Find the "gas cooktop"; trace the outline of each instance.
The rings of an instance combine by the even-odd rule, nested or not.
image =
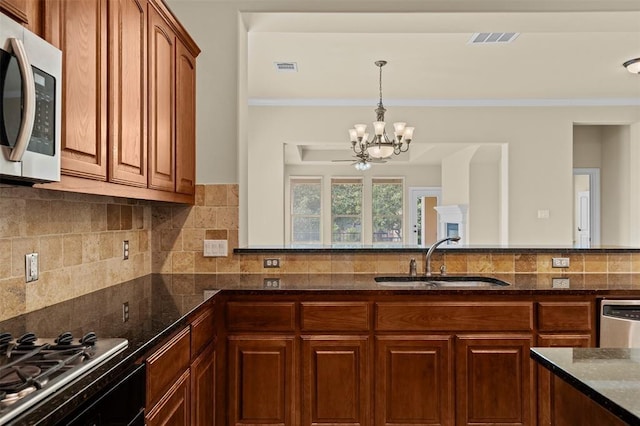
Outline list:
[[[129,343],[126,339],[118,338],[98,339],[93,331],[76,340],[68,331],[55,338],[38,338],[34,333],[26,333],[15,340],[10,333],[0,333],[0,426],[79,377],[87,373],[125,349]]]

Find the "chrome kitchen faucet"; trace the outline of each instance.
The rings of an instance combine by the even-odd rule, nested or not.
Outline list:
[[[425,276],[432,276],[431,269],[431,265],[430,263],[432,254],[439,245],[448,241],[454,241],[456,242],[460,240],[460,236],[450,237],[444,238],[435,242],[427,251],[425,257]]]

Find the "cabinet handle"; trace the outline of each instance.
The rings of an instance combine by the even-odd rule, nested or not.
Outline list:
[[[22,116],[22,120],[14,148],[10,152],[9,161],[20,162],[29,142],[33,128],[35,118],[36,100],[35,85],[32,68],[25,51],[24,46],[21,40],[14,38],[10,38],[10,43],[17,60],[22,78],[22,88],[24,95]]]

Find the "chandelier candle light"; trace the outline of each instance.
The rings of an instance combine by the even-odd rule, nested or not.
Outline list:
[[[367,124],[356,124],[353,129],[349,130],[350,138],[353,150],[356,155],[362,155],[366,153],[371,157],[378,159],[387,158],[408,151],[410,143],[413,137],[414,127],[407,127],[405,122],[398,122],[394,123],[394,139],[390,140],[386,133],[384,117],[386,110],[383,105],[382,94],[382,67],[386,65],[388,61],[380,60],[375,62],[375,65],[379,67],[379,92],[380,96],[378,105],[375,110],[376,114],[376,120],[373,124],[375,134],[371,141],[368,140],[369,135],[366,131]]]

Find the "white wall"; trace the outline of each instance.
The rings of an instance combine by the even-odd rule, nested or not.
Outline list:
[[[604,126],[602,130],[602,170],[601,177],[602,181],[601,208],[602,216],[601,243],[605,245],[629,245],[630,213],[629,209],[630,203],[630,164],[629,160],[630,150],[629,126]]]
[[[250,165],[263,164],[280,173],[282,159],[272,151],[257,160],[252,148],[258,140],[280,144],[292,140],[303,140],[311,135],[325,141],[345,140],[344,131],[360,118],[370,120],[371,108],[277,108],[246,108],[246,31],[243,27],[241,13],[251,11],[297,12],[318,11],[384,12],[389,11],[461,11],[504,10],[504,1],[468,2],[417,2],[344,0],[340,2],[256,1],[198,1],[168,0],[168,4],[202,49],[197,61],[197,183],[240,183],[240,244],[254,243],[251,237],[254,229],[283,220],[275,217],[283,205],[282,189],[276,194],[276,184],[281,186],[282,176],[274,177],[252,169]],[[409,122],[415,123],[420,132],[413,144],[424,142],[504,143],[509,145],[509,244],[570,244],[572,239],[571,193],[572,189],[572,123],[625,124],[640,122],[640,107],[629,107],[473,108],[393,108]],[[249,216],[252,209],[268,214],[274,212],[274,217],[262,217],[257,225],[252,225]],[[538,209],[550,209],[550,219],[539,220],[536,215]],[[531,2],[522,2],[508,7],[526,10],[531,8]],[[269,203],[253,197],[268,190]],[[330,122],[333,126],[319,126],[321,122]]]
[[[614,122],[639,120],[638,108],[574,107],[535,108],[531,107],[509,108],[416,108],[394,107],[394,112],[425,131],[411,145],[426,143],[502,143],[508,145],[509,186],[508,190],[509,244],[548,245],[571,245],[573,222],[573,122]],[[248,155],[250,164],[262,164],[266,167],[261,172],[253,166],[249,168],[247,183],[249,188],[262,188],[251,193],[266,194],[266,188],[277,184],[279,177],[274,177],[268,170],[280,170],[281,154],[265,156],[264,148],[254,152],[254,145],[281,147],[283,143],[330,142],[343,140],[347,143],[344,132],[357,118],[370,116],[370,109],[354,107],[327,108],[319,107],[281,107],[277,108],[249,107]],[[265,216],[264,200],[252,197],[248,199],[249,216],[253,211]],[[269,192],[270,204],[276,212],[285,200],[272,197],[273,192]],[[537,219],[537,210],[550,210],[549,219]],[[254,240],[250,231],[249,244],[267,244],[270,242]],[[318,126],[329,121],[332,126]],[[276,224],[275,216],[269,223]]]
[[[470,171],[470,183],[468,241],[470,245],[495,245],[500,243],[500,172],[498,163],[472,163]]]

